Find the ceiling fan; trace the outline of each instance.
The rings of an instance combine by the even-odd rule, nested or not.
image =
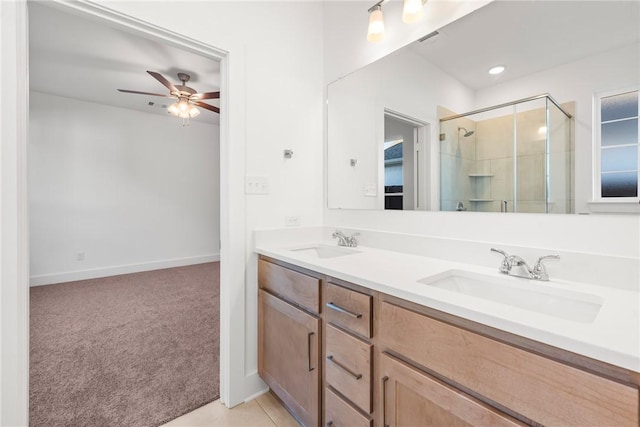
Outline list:
[[[129,90],[122,89],[118,89],[119,92],[156,96],[178,99],[177,101],[169,106],[167,111],[173,115],[184,119],[193,118],[200,114],[199,110],[196,106],[212,111],[216,113],[220,113],[220,108],[210,105],[201,101],[205,99],[216,99],[220,97],[220,92],[210,92],[198,93],[192,88],[185,85],[190,79],[190,75],[185,73],[178,73],[177,75],[182,84],[175,86],[159,73],[152,71],[146,71],[169,90],[169,94],[162,94]]]

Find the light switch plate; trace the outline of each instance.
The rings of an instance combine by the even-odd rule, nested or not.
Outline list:
[[[295,215],[293,216],[285,216],[285,226],[300,226],[301,222],[300,216],[299,215]]]
[[[367,196],[373,197],[377,196],[377,186],[374,184],[365,184],[364,189],[364,195]]]
[[[250,195],[262,195],[269,194],[269,182],[268,177],[254,176],[245,176],[245,194]]]

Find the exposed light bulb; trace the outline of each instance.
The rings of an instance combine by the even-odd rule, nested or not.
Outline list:
[[[411,24],[418,22],[422,18],[423,0],[404,0],[402,19],[404,23]]]
[[[373,8],[370,13],[368,30],[367,39],[370,42],[378,42],[382,40],[384,36],[384,20],[381,7],[382,6],[378,5]]]

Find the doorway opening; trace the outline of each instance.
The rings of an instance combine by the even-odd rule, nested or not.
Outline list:
[[[193,121],[186,130],[180,121],[161,111],[166,104],[115,92],[120,87],[162,92],[162,86],[145,88],[142,81],[127,80],[124,76],[139,75],[153,85],[158,83],[145,74],[146,68],[174,78],[177,72],[190,72],[191,84],[203,92],[211,90],[211,79],[205,73],[217,73],[217,87],[224,92],[220,63],[223,54],[175,35],[132,30],[119,23],[98,22],[119,34],[118,38],[138,53],[125,52],[122,46],[115,48],[112,57],[100,56],[110,51],[100,47],[101,35],[95,20],[90,22],[93,48],[85,56],[77,50],[83,31],[72,31],[69,23],[62,25],[51,17],[61,14],[76,20],[84,18],[82,13],[67,14],[72,8],[57,4],[53,7],[29,2],[30,40],[30,131],[28,161],[31,166],[29,180],[31,239],[31,283],[41,285],[125,274],[140,279],[140,272],[220,260],[220,225],[207,223],[220,221],[221,172],[220,168],[221,122]],[[104,82],[112,83],[111,76],[121,78],[109,92],[100,93],[93,78],[97,76]],[[67,30],[60,35],[71,37],[76,42],[69,45],[52,39],[51,35],[62,26]],[[90,362],[87,368],[89,380],[98,378],[99,362]],[[172,252],[166,244],[172,242],[182,249],[194,242],[198,249]],[[136,106],[120,106],[109,103],[125,95]],[[32,30],[44,31],[49,46],[39,44]],[[84,316],[95,325],[102,305]],[[47,8],[40,25],[33,25],[39,16],[37,8]],[[218,207],[214,210],[210,196],[212,191],[216,193]],[[198,71],[197,58],[203,59],[205,71]],[[149,330],[140,331],[130,327],[133,332],[148,337]],[[192,59],[185,64],[181,49]],[[210,182],[212,169],[217,173],[214,183]],[[185,352],[182,356],[187,361],[194,353]],[[119,366],[111,376],[127,370]],[[198,233],[209,237],[197,242]],[[137,307],[142,312],[154,304]],[[179,275],[185,275],[186,267],[180,268]],[[164,57],[166,65],[158,64]]]

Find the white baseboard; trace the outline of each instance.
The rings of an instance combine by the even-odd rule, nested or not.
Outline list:
[[[113,276],[117,275],[148,271],[169,268],[192,265],[210,262],[215,262],[220,260],[220,254],[210,254],[201,256],[181,258],[166,260],[124,265],[74,271],[33,276],[30,277],[30,287],[82,280]]]

